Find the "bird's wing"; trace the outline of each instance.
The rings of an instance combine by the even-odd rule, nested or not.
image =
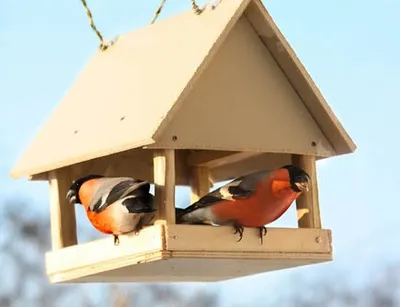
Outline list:
[[[197,209],[206,207],[223,200],[233,200],[247,198],[254,194],[258,183],[266,176],[272,171],[268,170],[263,170],[246,175],[238,177],[232,181],[221,187],[207,194],[202,197],[196,202],[190,206],[185,209],[185,213],[193,211]]]
[[[113,203],[119,200],[128,196],[137,196],[149,193],[150,187],[150,183],[146,181],[131,178],[127,177],[115,178],[102,178],[90,204],[89,205],[89,209],[97,213],[101,212]]]

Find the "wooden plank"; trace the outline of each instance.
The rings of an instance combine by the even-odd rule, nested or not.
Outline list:
[[[74,282],[82,283],[89,282],[158,282],[210,282],[231,279],[245,276],[295,267],[331,261],[326,257],[307,255],[308,258],[300,258],[287,259],[287,254],[277,254],[269,258],[252,260],[239,258],[231,259],[193,258],[173,258],[161,261],[156,261],[149,263],[139,264],[80,278]],[[62,273],[53,275],[59,279],[70,277]]]
[[[152,182],[154,182],[153,162],[154,150],[138,148],[112,155],[95,159],[72,165],[71,167],[72,179],[77,178],[89,174],[107,174],[107,176],[131,176]],[[186,164],[187,150],[175,150],[175,165],[176,185],[189,185],[188,168]]]
[[[13,169],[10,175],[17,177],[39,173],[103,156],[154,143],[157,134],[161,133],[184,100],[185,96],[191,92],[203,70],[209,64],[229,32],[248,4],[250,0],[223,1],[213,12],[206,12],[199,17],[190,10],[152,25],[120,36],[116,44],[106,53],[99,51],[95,53],[43,127],[38,135]],[[95,116],[88,117],[100,104],[105,108],[104,112],[100,112]],[[63,140],[58,145],[57,151],[51,150],[54,146],[54,135]],[[185,129],[196,130],[195,126],[187,125]],[[70,114],[74,114],[74,123],[71,123]],[[161,49],[163,53],[163,58],[158,56]],[[164,57],[170,60],[165,62]]]
[[[311,177],[311,183],[310,188],[308,192],[302,194],[296,201],[297,212],[298,226],[302,228],[322,228],[321,221],[319,203],[317,177],[315,156],[292,155],[293,164],[304,169]]]
[[[236,242],[236,238],[229,227],[219,227],[188,225],[167,225],[167,231],[163,232],[163,225],[155,225],[144,228],[138,235],[120,235],[120,245],[114,247],[112,236],[105,238],[47,253],[46,258],[46,268],[51,282],[128,282],[195,281],[203,281],[222,280],[304,265],[324,262],[332,260],[330,230],[308,229],[270,229],[264,241],[264,247],[260,248],[260,244],[255,232],[251,233],[250,229],[245,229],[245,234],[241,242]],[[167,245],[170,250],[164,250],[164,237],[166,233]]]
[[[244,16],[239,19],[208,67],[204,71],[186,98],[185,104],[168,124],[161,138],[149,147],[168,148],[187,148],[199,150],[234,151],[248,153],[265,152],[306,154],[324,157],[334,156],[335,152],[330,143],[326,138],[281,69],[263,44],[247,18]],[[201,129],[188,129],[188,122],[193,127],[201,127]],[[229,118],[229,124],[225,124],[222,118]],[[212,108],[212,112],[206,107],[204,100]],[[228,160],[222,159],[223,163],[232,163]],[[241,61],[232,61],[235,57]],[[296,127],[296,133],[293,133],[293,127]],[[244,158],[239,154],[238,159]],[[234,161],[238,158],[233,155]],[[206,117],[207,123],[203,124]]]
[[[155,194],[155,201],[157,209],[157,219],[166,221],[167,223],[171,224],[175,223],[175,155],[175,151],[172,149],[168,149],[164,150],[154,150],[153,167],[154,176]]]
[[[356,146],[328,104],[320,91],[286,39],[263,4],[261,0],[254,0],[249,5],[245,12],[245,14],[262,41],[274,58],[276,62],[285,74],[287,78],[315,119],[325,135],[332,144],[336,152],[336,155],[350,153],[356,151]]]
[[[263,154],[232,164],[210,169],[210,179],[212,183],[220,182],[221,181],[230,179],[247,174],[261,170],[275,169],[276,168],[291,163],[291,154],[275,153],[263,153]]]
[[[48,179],[48,172],[43,172],[45,173],[41,173],[28,176],[28,180],[31,181],[47,181]]]
[[[138,237],[121,236],[121,245],[114,247],[111,239],[98,240],[47,254],[47,271],[51,282],[142,282],[185,281],[212,281],[223,280],[305,265],[320,263],[333,260],[330,249],[322,253],[308,251],[304,248],[302,252],[286,252],[258,251],[254,250],[244,251],[237,248],[227,251],[216,251],[211,249],[197,250],[184,250],[162,251],[162,229],[155,230],[157,226],[153,226],[143,229]],[[285,239],[289,237],[290,233],[283,229],[276,229],[285,233]],[[312,231],[316,229],[299,229],[303,233]],[[195,246],[195,242],[189,243],[188,248]],[[158,236],[157,240],[151,237],[151,234]],[[206,227],[213,230],[217,227]],[[211,248],[215,249],[215,245],[211,244]],[[81,257],[83,253],[88,256]],[[329,230],[323,230],[329,234]]]
[[[189,154],[188,159],[188,166],[198,166],[211,168],[220,167],[229,164],[235,163],[256,156],[263,154],[262,152],[241,152],[205,150],[201,150],[197,151],[194,151]]]
[[[258,229],[245,228],[243,237],[241,241],[237,243],[238,235],[234,234],[231,227],[218,227],[198,225],[166,225],[167,238],[166,243],[166,249],[170,251],[181,251],[188,252],[209,251],[225,253],[229,251],[238,253],[249,252],[254,253],[254,257],[261,252],[276,252],[299,253],[331,253],[331,234],[330,230],[298,228],[268,228],[268,232],[264,239],[263,245],[260,244],[260,239],[258,235]]]
[[[210,187],[209,173],[209,169],[206,167],[193,167],[192,169],[191,180],[191,203],[192,203],[196,202],[199,198],[209,193]]]
[[[69,204],[66,199],[66,195],[72,182],[70,178],[68,169],[64,168],[56,171],[50,171],[48,176],[50,193],[50,211],[51,233],[52,249],[55,250],[77,244],[76,220],[75,213],[75,209],[74,205]]]
[[[130,234],[119,236],[120,242],[119,246],[114,245],[112,236],[73,246],[50,252],[46,254],[46,268],[47,274],[53,274],[63,272],[73,271],[75,278],[91,274],[95,274],[125,266],[163,258],[161,254],[163,247],[163,225],[154,225],[142,229],[138,235]],[[86,256],[82,257],[83,253]]]

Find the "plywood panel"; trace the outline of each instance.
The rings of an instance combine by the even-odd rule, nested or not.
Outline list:
[[[330,143],[325,137],[293,88],[245,17],[242,17],[229,34],[224,43],[203,73],[174,118],[159,139],[148,147],[164,147],[208,149],[294,153],[327,156],[333,155],[334,151]],[[171,139],[175,135],[175,142]]]
[[[283,71],[291,84],[295,87],[300,96],[325,135],[330,139],[337,154],[342,154],[352,152],[356,150],[356,146],[335,115],[318,88],[305,68],[297,57],[295,53],[269,14],[260,0],[254,0],[249,5],[245,13],[248,19]]]
[[[239,162],[214,168],[210,170],[210,178],[213,183],[235,178],[236,177],[244,175],[261,170],[271,170],[280,167],[284,165],[291,164],[291,155],[287,154],[279,154],[267,153],[252,157]]]
[[[259,0],[232,0],[222,1],[216,10],[208,11],[198,16],[189,11],[121,36],[115,44],[105,52],[97,52],[69,90],[48,121],[12,170],[11,176],[16,177],[43,174],[51,170],[151,144],[157,139],[156,148],[183,148],[294,153],[326,157],[355,150],[355,146],[325,101]],[[302,99],[307,108],[301,104]]]
[[[205,59],[211,55],[213,47],[224,32],[229,30],[236,17],[242,14],[250,0],[230,0],[220,4],[217,10],[206,12],[199,16],[190,11],[142,28],[124,35],[120,35],[116,43],[105,52],[97,51],[68,91],[12,172],[13,177],[34,174],[152,143],[152,136],[175,103],[179,99],[191,88],[191,83],[200,73],[200,67]]]
[[[72,246],[52,252],[46,253],[46,269],[48,274],[52,274],[59,272],[74,270],[83,270],[79,273],[84,275],[96,273],[141,262],[151,261],[155,259],[161,259],[161,252],[163,248],[162,225],[155,225],[153,226],[144,228],[138,235],[131,234],[127,235],[119,236],[120,242],[118,246],[114,245],[112,236],[102,239],[95,240],[87,243]]]
[[[160,281],[187,281],[220,280],[297,266],[328,261],[332,260],[331,237],[330,230],[312,229],[287,229],[271,228],[270,232],[264,240],[264,245],[260,245],[260,241],[252,228],[245,228],[244,236],[241,242],[237,243],[230,227],[220,227],[189,225],[156,225],[143,229],[138,236],[122,235],[118,246],[113,245],[112,238],[98,240],[47,253],[46,263],[47,272],[52,282],[63,282],[74,279],[78,282],[89,282]]]
[[[137,178],[151,182],[154,182],[153,165],[153,150],[139,148],[112,155],[87,161],[71,166],[72,172],[72,178],[75,179],[88,174],[98,174],[108,176],[125,176]],[[175,160],[176,182],[177,185],[189,185],[189,170],[186,163],[188,152],[180,150],[175,152]]]
[[[136,265],[127,267],[123,269],[114,270],[91,276],[83,277],[76,280],[77,283],[90,282],[153,282],[156,280],[159,282],[210,282],[242,277],[263,272],[268,272],[295,267],[325,262],[331,260],[324,257],[307,256],[314,259],[282,259],[282,256],[276,254],[275,258],[257,260],[239,259],[204,259],[200,258],[194,259],[181,258],[177,259],[171,259]]]
[[[255,258],[258,252],[278,252],[299,253],[303,252],[314,253],[331,253],[331,246],[330,231],[321,229],[285,228],[268,228],[268,232],[264,239],[264,243],[261,246],[260,242],[258,229],[245,228],[242,240],[237,243],[238,235],[233,234],[232,227],[222,227],[203,225],[168,225],[166,228],[166,234],[167,238],[166,249],[170,251],[186,251],[191,252],[196,251],[202,251],[225,252],[229,251],[236,252],[253,252]]]
[[[134,149],[125,152],[87,161],[71,166],[71,178],[75,179],[88,174],[102,174],[108,176],[129,176],[154,182],[153,176],[152,165],[153,150]],[[273,169],[292,162],[290,154],[266,154],[263,153],[234,163],[220,165],[210,169],[210,180],[213,184],[217,182],[226,180],[263,169]],[[175,150],[176,185],[190,185],[190,168],[187,164],[191,150]],[[45,172],[31,177],[31,180],[47,180],[48,175]],[[226,155],[226,151],[213,151],[210,157],[220,157]]]

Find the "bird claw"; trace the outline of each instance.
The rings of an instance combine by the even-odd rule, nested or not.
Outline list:
[[[267,228],[264,226],[260,226],[262,227],[258,227],[259,231],[259,235],[261,243],[262,246],[263,244],[263,238],[267,233]]]
[[[239,239],[236,241],[239,242],[242,240],[244,229],[241,225],[235,224],[234,227],[235,231],[234,234],[240,233],[239,234]]]
[[[119,239],[118,235],[113,235],[114,237],[114,245],[117,246],[118,246],[120,242]]]

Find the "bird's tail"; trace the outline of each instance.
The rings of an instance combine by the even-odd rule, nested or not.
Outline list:
[[[175,208],[176,222],[177,224],[182,223],[183,223],[183,219],[182,219],[183,217],[186,212],[186,210],[181,208]]]
[[[124,199],[122,203],[127,209],[128,209],[129,213],[150,213],[156,211],[153,207],[153,202],[154,198],[152,194],[148,193],[149,194],[134,196],[129,196]]]

